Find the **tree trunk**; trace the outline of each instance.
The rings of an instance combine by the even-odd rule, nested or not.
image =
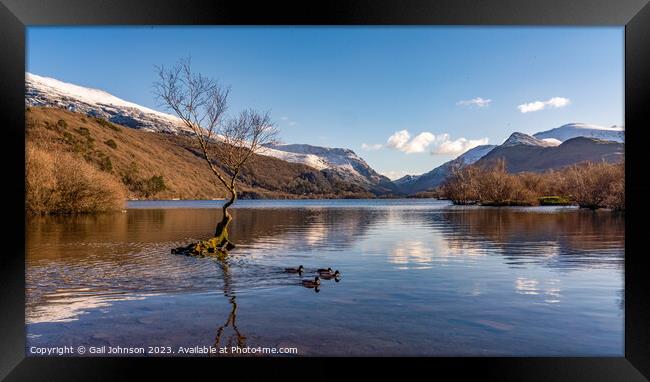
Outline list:
[[[232,216],[227,209],[236,201],[237,197],[236,190],[234,186],[230,189],[231,197],[222,207],[223,215],[222,220],[217,224],[214,237],[208,240],[202,240],[197,243],[190,244],[183,247],[174,248],[170,251],[174,254],[190,255],[203,257],[204,256],[223,256],[227,254],[227,251],[234,249],[235,245],[229,241],[227,227],[232,220]]]
[[[231,242],[229,241],[227,228],[229,224],[232,220],[232,216],[227,209],[236,201],[237,197],[236,189],[234,187],[228,191],[230,191],[231,195],[230,199],[223,205],[222,210],[222,220],[217,224],[215,232],[215,237],[218,238],[219,246],[224,247],[227,251],[232,249],[236,246]]]

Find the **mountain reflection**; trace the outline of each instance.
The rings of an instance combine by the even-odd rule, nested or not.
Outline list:
[[[170,249],[210,236],[219,217],[217,209],[135,209],[113,214],[39,217],[27,220],[26,286],[29,318],[32,322],[72,320],[86,310],[109,306],[114,302],[140,295],[223,290],[234,310],[223,328],[234,327],[236,312],[235,291],[297,284],[297,279],[282,273],[284,267],[335,265],[345,274],[345,267],[356,266],[375,269],[425,270],[452,263],[470,266],[477,259],[492,258],[511,268],[541,267],[562,269],[621,268],[623,263],[624,233],[624,215],[614,213],[545,208],[521,209],[514,208],[453,207],[393,206],[387,208],[235,208],[231,236],[238,246],[226,265],[212,260],[170,255]],[[533,278],[523,278],[515,282],[515,292],[522,294],[545,294],[549,303],[559,299],[559,285],[542,285]],[[320,264],[319,259],[324,251],[336,255],[336,264]],[[470,293],[481,295],[478,283]],[[231,280],[230,273],[238,275]]]
[[[449,247],[470,247],[487,249],[502,255],[510,265],[517,266],[533,262],[552,267],[563,268],[618,267],[622,266],[625,228],[623,214],[607,212],[578,211],[574,209],[569,209],[551,212],[541,209],[479,208],[450,209],[440,213],[441,222],[437,220],[435,225],[441,227]]]

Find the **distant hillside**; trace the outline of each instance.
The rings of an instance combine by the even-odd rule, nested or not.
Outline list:
[[[80,160],[91,164],[127,186],[130,198],[153,199],[212,199],[226,196],[225,190],[221,188],[195,147],[191,137],[132,129],[82,114],[54,108],[32,107],[26,110],[27,140],[50,151],[63,151],[72,153]],[[335,173],[318,170],[303,164],[292,163],[271,157],[255,155],[243,169],[239,183],[242,198],[322,198],[373,197],[375,196],[359,186],[346,181]]]
[[[402,192],[409,194],[414,194],[423,191],[430,190],[440,185],[449,174],[454,165],[467,165],[472,164],[481,158],[493,149],[495,145],[481,145],[467,151],[456,158],[443,164],[424,174],[417,176],[408,175],[395,181],[394,182]]]
[[[588,161],[596,163],[601,162],[615,163],[624,159],[624,144],[617,142],[584,137],[578,137],[567,140],[558,146],[550,146],[537,144],[538,139],[531,137],[520,139],[526,134],[518,133],[513,133],[517,135],[516,139],[509,139],[502,145],[496,147],[478,161],[476,165],[488,165],[501,158],[505,160],[507,171],[513,173],[528,171],[533,172],[539,172],[551,169],[558,169],[569,165]],[[514,140],[520,143],[513,144]]]
[[[262,154],[268,156],[272,156],[286,161],[305,164],[317,169],[332,173],[342,178],[348,182],[358,185],[376,194],[394,194],[399,193],[397,186],[387,177],[379,174],[373,169],[360,157],[350,149],[322,147],[305,144],[280,144],[271,146]]]

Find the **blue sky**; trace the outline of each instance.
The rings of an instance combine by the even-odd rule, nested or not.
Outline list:
[[[183,56],[191,55],[194,68],[232,87],[230,104],[233,111],[248,107],[270,110],[285,142],[351,148],[377,170],[393,178],[406,174],[421,174],[456,156],[467,147],[486,142],[499,144],[515,130],[530,134],[572,122],[592,123],[606,126],[623,124],[624,81],[624,31],[622,27],[584,27],[576,28],[539,27],[134,27],[29,27],[27,33],[27,70],[32,73],[106,91],[126,100],[160,110],[151,92],[155,78],[154,65],[171,65]]]

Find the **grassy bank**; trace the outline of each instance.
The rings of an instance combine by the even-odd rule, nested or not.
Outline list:
[[[625,196],[624,163],[613,164],[603,163],[586,163],[570,166],[561,170],[538,173],[521,173],[513,174],[506,172],[504,161],[498,161],[490,167],[468,166],[453,169],[450,175],[438,190],[440,197],[451,200],[455,204],[477,204],[495,206],[574,205],[589,209],[607,208],[619,210],[625,210]]]

